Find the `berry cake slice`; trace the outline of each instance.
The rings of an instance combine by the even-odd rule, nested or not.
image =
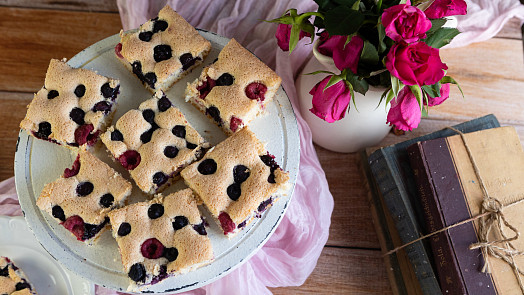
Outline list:
[[[13,262],[9,258],[5,257],[0,257],[0,294],[15,295],[23,295],[38,294],[33,289],[22,270],[15,266]]]
[[[105,163],[86,151],[81,149],[72,167],[65,169],[63,175],[55,181],[46,185],[37,201],[38,208],[52,215],[56,219],[79,240],[92,244],[109,221],[107,215],[112,209],[123,206],[124,201],[131,193],[132,185]]]
[[[281,78],[272,70],[255,56],[233,39],[219,53],[218,59],[208,67],[204,68],[199,78],[187,86],[185,93],[186,99],[221,126],[227,134],[231,134],[241,129],[265,110],[266,105],[272,100],[281,83]]]
[[[114,158],[120,162],[125,169],[130,170],[130,174],[140,189],[147,193],[153,194],[163,189],[169,184],[169,180],[178,176],[180,170],[198,159],[209,145],[188,122],[183,114],[176,108],[172,104],[162,91],[158,91],[152,98],[142,103],[139,108],[128,111],[112,126],[100,137]]]
[[[132,281],[128,290],[137,290],[144,285],[155,284],[171,275],[189,272],[209,263],[214,259],[212,247],[205,228],[206,224],[198,209],[199,201],[189,188],[164,197],[160,194],[150,201],[137,203],[113,211],[109,213],[113,234],[118,244],[124,269]]]
[[[100,133],[105,131],[106,126],[111,123],[112,118],[115,108],[113,107],[119,91],[119,81],[99,75],[89,70],[72,68],[63,61],[51,59],[46,75],[44,87],[36,93],[28,108],[26,116],[20,124],[21,128],[26,130],[35,137],[62,145],[76,147],[86,144],[90,146],[95,144]]]
[[[159,13],[158,17],[150,20],[139,27],[138,31],[120,32],[121,41],[115,48],[115,52],[120,61],[124,63],[128,69],[136,75],[151,92],[170,89],[171,85],[183,77],[193,68],[201,63],[211,49],[211,43],[199,34],[195,29],[170,7],[166,5]]]
[[[229,237],[233,236],[252,221],[254,217],[258,217],[281,195],[287,191],[289,175],[282,170],[251,131],[246,127],[208,151],[202,160],[192,164],[181,172],[186,184],[201,198],[222,229],[225,235]]]

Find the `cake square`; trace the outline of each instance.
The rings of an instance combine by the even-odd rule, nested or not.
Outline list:
[[[152,98],[141,103],[138,109],[131,110],[126,113],[100,137],[112,155],[116,159],[129,171],[131,176],[142,191],[152,194],[165,188],[174,177],[178,176],[180,170],[199,158],[209,145],[188,122],[183,114],[176,108],[172,104],[162,91],[158,91]]]
[[[258,217],[281,195],[287,191],[289,177],[288,173],[283,171],[252,132],[246,127],[209,150],[203,158],[184,169],[180,174],[186,183],[202,200],[226,236],[232,237],[252,221],[254,217]]]
[[[121,41],[115,48],[115,52],[120,61],[141,80],[145,87],[152,92],[169,89],[171,85],[183,77],[193,68],[199,65],[211,50],[211,43],[203,37],[181,16],[168,5],[159,11],[158,18],[152,19],[141,25],[137,31],[120,32]]]
[[[113,235],[118,243],[124,269],[131,281],[128,291],[137,291],[142,286],[157,283],[169,276],[189,272],[209,263],[214,259],[212,247],[205,228],[206,224],[198,209],[199,201],[189,188],[164,197],[160,194],[150,201],[137,203],[109,212]]]
[[[111,123],[115,101],[119,92],[119,81],[99,75],[89,70],[72,68],[63,61],[52,59],[47,70],[44,87],[36,93],[28,108],[25,118],[20,122],[20,127],[35,137],[69,147],[77,147],[86,144],[90,146],[95,144],[100,133],[105,131],[106,126]]]
[[[62,176],[54,182],[45,185],[36,203],[39,208],[53,216],[57,220],[79,240],[92,244],[100,234],[108,222],[107,213],[113,209],[122,206],[125,200],[131,193],[132,185],[118,173],[105,163],[97,158],[86,150],[80,149],[76,159],[71,168],[66,168]]]
[[[21,269],[16,266],[9,258],[5,257],[0,257],[0,294],[15,295],[24,295],[37,294],[29,282],[26,276]]]
[[[239,44],[236,40],[232,39],[223,49],[215,62],[204,69],[198,79],[188,85],[185,92],[186,100],[190,102],[202,112],[215,121],[227,134],[231,134],[248,125],[251,120],[263,113],[267,104],[272,100],[281,84],[281,79],[277,74],[250,52]]]

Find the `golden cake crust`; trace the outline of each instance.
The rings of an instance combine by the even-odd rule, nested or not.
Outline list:
[[[84,222],[89,224],[98,225],[104,222],[108,213],[114,208],[122,206],[124,201],[130,194],[133,186],[119,174],[106,164],[87,151],[82,149],[78,152],[79,169],[77,174],[66,179],[63,175],[55,181],[45,185],[36,203],[41,210],[53,215],[53,207],[57,205],[62,209],[65,218],[77,215],[81,217]],[[92,190],[87,196],[79,196],[77,192],[79,185],[85,183],[92,183]],[[105,194],[110,194],[114,197],[111,206],[106,207],[101,204],[101,199]]]
[[[4,257],[0,257],[0,271],[6,271],[7,276],[0,276],[0,294],[17,295],[26,295],[37,294],[29,282],[26,276],[20,268],[16,267],[14,263],[8,258]],[[26,284],[31,288],[26,288],[16,291],[17,284]]]
[[[187,184],[202,200],[202,201],[217,220],[222,212],[226,212],[237,226],[252,217],[261,203],[267,200],[280,189],[284,188],[289,178],[289,174],[278,168],[273,171],[261,160],[261,156],[267,156],[267,152],[262,144],[248,128],[244,128],[210,150],[206,154],[200,161],[194,163],[183,170],[181,174]],[[235,200],[228,196],[228,187],[235,183],[234,168],[240,164],[248,168],[249,176],[240,185],[241,193],[239,198]],[[205,175],[199,172],[199,165],[208,159],[212,159],[216,164],[216,172]],[[274,184],[267,181],[274,172]]]
[[[113,234],[119,246],[124,268],[127,274],[133,265],[139,263],[143,265],[149,277],[137,284],[149,284],[152,277],[160,274],[161,265],[167,265],[167,274],[174,274],[188,271],[213,261],[213,252],[211,242],[207,235],[203,235],[196,231],[195,226],[204,227],[204,223],[197,206],[200,202],[189,188],[164,197],[160,194],[150,201],[137,203],[112,211],[109,215],[112,226]],[[141,249],[143,242],[150,238],[154,238],[161,242],[164,248],[176,248],[178,253],[176,259],[170,262],[164,257],[150,259],[143,256]],[[154,204],[161,204],[164,210],[162,215],[154,219],[149,218],[149,208]],[[173,223],[176,217],[186,217],[188,223],[181,228],[175,230]],[[118,235],[121,224],[127,222],[130,226],[130,231],[123,236]]]
[[[120,32],[122,48],[120,53],[128,65],[132,64],[136,61],[140,61],[142,74],[154,72],[158,81],[153,88],[145,84],[148,89],[152,91],[159,90],[166,90],[175,82],[190,70],[190,67],[183,72],[180,58],[183,54],[190,53],[192,57],[199,57],[200,59],[191,68],[201,63],[211,49],[211,43],[200,35],[195,28],[190,25],[184,18],[177,13],[167,4],[159,13],[157,20],[150,20],[140,26],[137,32]],[[154,57],[154,48],[159,45],[168,45],[171,49],[171,58],[157,62]],[[156,21],[165,21],[168,25],[165,30],[153,33]],[[139,38],[140,33],[151,33],[149,41],[144,41]],[[174,75],[178,77],[171,77]]]
[[[72,68],[63,61],[52,59],[47,70],[44,87],[36,93],[28,107],[27,114],[20,124],[21,128],[27,130],[29,134],[35,135],[39,130],[39,123],[46,122],[50,124],[51,132],[46,139],[65,145],[78,145],[75,139],[75,132],[80,125],[71,118],[71,111],[76,108],[81,109],[84,114],[81,120],[85,122],[84,126],[92,123],[93,129],[92,134],[98,130],[105,131],[105,126],[111,123],[112,114],[115,110],[114,101],[119,90],[119,81],[99,75],[90,70]],[[94,108],[97,103],[106,103],[111,106],[110,111],[95,111]],[[84,85],[85,93],[79,98],[75,91],[79,85]],[[113,97],[105,97],[101,89],[108,86]],[[57,91],[59,96],[53,97],[52,91]]]
[[[154,183],[154,175],[160,172],[169,177],[175,177],[181,168],[186,166],[196,160],[201,154],[203,149],[209,147],[207,143],[190,124],[182,113],[174,107],[162,91],[158,91],[151,99],[145,101],[136,109],[130,110],[125,114],[100,137],[115,159],[119,159],[128,150],[138,151],[141,160],[137,167],[130,170],[131,176],[141,190],[147,193],[154,193],[165,185]],[[178,150],[175,157],[169,158],[164,151],[168,147],[174,147]],[[123,140],[112,140],[112,135],[115,131],[121,133]],[[174,128],[183,128],[183,138],[175,135]],[[146,120],[147,112],[152,115],[154,125]],[[145,134],[150,132],[150,140],[144,143]],[[168,108],[158,108],[163,103],[169,104]]]
[[[231,118],[235,117],[243,121],[243,125],[235,131],[239,130],[264,111],[265,107],[273,98],[281,83],[281,78],[272,70],[249,51],[243,47],[233,38],[223,49],[218,56],[218,60],[209,66],[204,68],[199,78],[187,86],[186,91],[186,100],[188,100],[203,112],[206,113],[206,109],[213,106],[219,109],[223,129],[230,135],[234,132],[230,127]],[[226,86],[214,86],[203,100],[200,97],[200,93],[197,87],[202,86],[207,77],[217,81],[224,72],[230,74],[234,79],[232,85]],[[251,99],[247,97],[245,92],[248,85],[255,82],[264,84],[267,88],[264,100]]]

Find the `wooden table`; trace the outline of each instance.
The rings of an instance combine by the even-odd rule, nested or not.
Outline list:
[[[0,27],[2,31],[0,46],[0,163],[0,181],[13,176],[14,153],[20,122],[25,115],[26,106],[33,97],[33,93],[42,87],[48,63],[51,58],[71,57],[85,47],[119,31],[121,26],[116,4],[110,1],[96,0],[51,1],[47,0],[0,0]],[[371,218],[362,177],[357,166],[358,154],[339,154],[317,147],[318,156],[325,171],[335,202],[329,239],[314,271],[303,286],[271,289],[276,294],[391,294],[389,283]],[[450,99],[443,105],[430,109],[430,119],[423,119],[418,129],[403,136],[388,135],[380,145],[388,145],[433,131],[443,127],[493,112],[503,125],[512,125],[516,127],[520,136],[524,141],[524,69],[522,36],[518,22],[512,19],[496,38],[462,48],[441,50],[442,59],[449,65],[449,74],[459,81],[466,95],[464,100],[454,87]]]

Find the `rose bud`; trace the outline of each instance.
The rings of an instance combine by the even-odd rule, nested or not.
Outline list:
[[[427,105],[431,107],[432,106],[438,105],[442,103],[447,99],[449,98],[450,88],[450,84],[448,83],[444,84],[442,84],[440,90],[440,97],[436,97],[434,98],[430,96],[428,96],[428,103]]]
[[[278,46],[284,51],[289,51],[289,47],[291,28],[292,26],[288,24],[279,24],[276,32],[275,37],[276,37]],[[300,40],[305,37],[309,37],[312,35],[309,33],[305,32],[301,30],[299,36],[299,40]]]
[[[326,77],[314,86],[309,93],[313,95],[312,103],[313,107],[309,110],[315,115],[329,123],[332,123],[345,117],[351,98],[351,93],[346,85],[344,79],[326,89],[324,89],[332,75]]]
[[[463,0],[435,0],[424,12],[428,18],[432,19],[436,19],[448,16],[459,15],[467,15],[467,3]]]
[[[329,36],[327,32],[325,31],[321,33],[318,49],[317,49],[321,54],[333,57],[335,65],[341,71],[348,68],[354,73],[357,73],[358,64],[364,43],[363,39],[357,35],[353,36],[348,44],[346,44],[347,36],[343,36],[337,35]]]
[[[417,128],[421,120],[421,110],[417,100],[415,96],[411,91],[409,87],[404,87],[398,94],[398,96],[391,101],[391,107],[388,113],[387,118],[387,123],[394,125],[397,129],[406,131],[410,131],[415,128]]]

